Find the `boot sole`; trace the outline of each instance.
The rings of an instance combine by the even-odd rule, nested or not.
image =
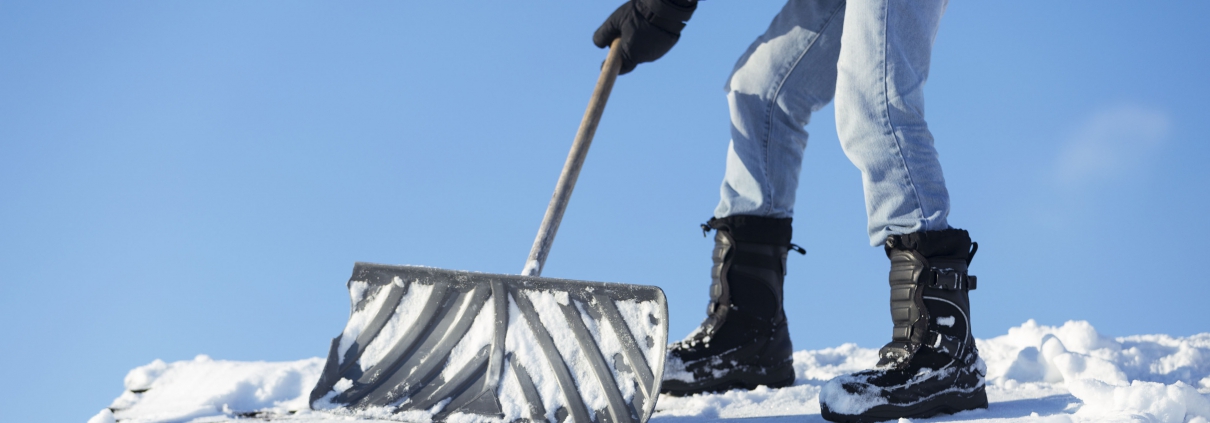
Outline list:
[[[770,388],[780,388],[792,385],[795,380],[793,362],[789,361],[785,364],[770,370],[760,371],[738,369],[727,374],[724,378],[696,383],[688,383],[676,380],[664,381],[659,392],[672,396],[679,397],[703,393],[712,393],[729,391],[735,389],[753,390],[760,386],[766,386]]]
[[[984,409],[988,407],[987,397],[984,389],[982,387],[972,392],[953,392],[939,395],[931,399],[906,406],[887,404],[876,406],[859,415],[846,415],[832,412],[826,405],[821,403],[821,415],[826,420],[839,423],[870,423],[903,418],[926,418],[941,414],[951,414],[963,411],[978,409]]]

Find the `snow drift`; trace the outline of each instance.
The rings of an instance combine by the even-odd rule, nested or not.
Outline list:
[[[1187,337],[1144,335],[1111,338],[1100,334],[1086,321],[1070,321],[1059,327],[1042,326],[1031,320],[999,337],[977,341],[981,356],[986,363],[990,408],[931,419],[940,421],[1137,422],[1205,423],[1210,419],[1210,332]],[[213,360],[203,355],[193,360],[168,363],[158,360],[130,371],[125,380],[126,391],[88,423],[215,422],[251,417],[275,421],[308,422],[424,420],[424,415],[356,415],[308,410],[307,399],[323,365],[320,357],[291,362],[241,362]],[[868,368],[877,361],[877,351],[847,344],[838,347],[794,353],[797,384],[788,388],[730,392],[680,398],[660,396],[653,422],[719,421],[740,418],[757,418],[749,421],[820,421],[818,401],[819,388],[832,377]]]

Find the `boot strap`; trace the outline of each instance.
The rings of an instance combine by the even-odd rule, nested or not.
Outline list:
[[[923,345],[962,361],[975,356],[966,352],[972,346],[963,339],[943,334],[934,329],[932,320],[923,300],[924,289],[935,289],[953,291],[968,291],[977,288],[977,278],[963,269],[930,266],[928,260],[914,251],[910,251],[907,256],[892,257],[891,286],[891,308],[894,325],[892,341],[879,350],[880,366],[890,365],[895,367],[906,365]]]
[[[968,275],[967,271],[950,268],[943,268],[931,267],[924,276],[929,288],[948,290],[966,290],[968,291],[977,289],[977,277],[973,275]]]

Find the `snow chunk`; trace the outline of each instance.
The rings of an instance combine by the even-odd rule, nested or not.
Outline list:
[[[1119,415],[1143,415],[1150,421],[1169,423],[1183,423],[1192,418],[1210,418],[1210,402],[1190,386],[1181,382],[1171,385],[1154,382],[1134,381],[1127,386],[1115,385],[1095,379],[1082,379],[1066,383],[1072,394],[1083,401],[1084,405],[1076,415],[1094,420],[1098,420]]]
[[[878,361],[877,350],[862,348],[852,343],[847,343],[838,347],[809,351],[799,351],[794,353],[793,357],[796,376],[800,383],[805,382],[820,385],[836,377],[872,368]]]
[[[537,274],[539,270],[539,262],[536,260],[528,260],[525,265],[520,275],[528,276],[532,276]]]
[[[1094,379],[1117,385],[1129,383],[1126,375],[1113,363],[1107,360],[1088,355],[1067,351],[1063,343],[1056,337],[1048,334],[1043,341],[1042,353],[1051,365],[1055,367],[1066,381]]]
[[[169,367],[163,360],[156,359],[152,363],[135,368],[128,373],[124,380],[124,386],[128,391],[137,392],[145,391],[149,389],[154,381]]]
[[[284,363],[215,361],[203,355],[194,360],[163,364],[151,363],[132,372],[163,367],[136,401],[124,401],[120,396],[111,407],[117,409],[114,418],[124,421],[185,421],[199,417],[265,410],[277,411],[281,413],[308,409],[307,401],[311,388],[315,385],[325,360],[318,358]]]
[[[1199,334],[1188,338],[1176,338],[1166,335],[1145,335],[1112,339],[1099,334],[1088,322],[1070,321],[1058,328],[1039,325],[1031,320],[1019,327],[1011,329],[1007,335],[979,342],[980,353],[989,363],[989,382],[1000,387],[1016,388],[1022,384],[1059,384],[1066,387],[1082,404],[1075,416],[1090,421],[1132,421],[1141,415],[1145,420],[1164,422],[1189,422],[1209,418],[1210,402],[1193,385],[1204,385],[1210,373],[1210,333]]]
[[[86,423],[116,423],[115,417],[111,410],[104,408],[100,412],[89,419]]]

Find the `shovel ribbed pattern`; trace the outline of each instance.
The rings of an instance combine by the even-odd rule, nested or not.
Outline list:
[[[414,413],[416,417],[442,420],[455,413],[473,414],[503,421],[602,422],[645,422],[652,413],[662,373],[667,333],[667,307],[663,293],[656,287],[455,271],[434,268],[357,263],[349,283],[353,311],[343,333],[332,341],[326,365],[310,397],[312,409],[341,409],[374,413]]]

